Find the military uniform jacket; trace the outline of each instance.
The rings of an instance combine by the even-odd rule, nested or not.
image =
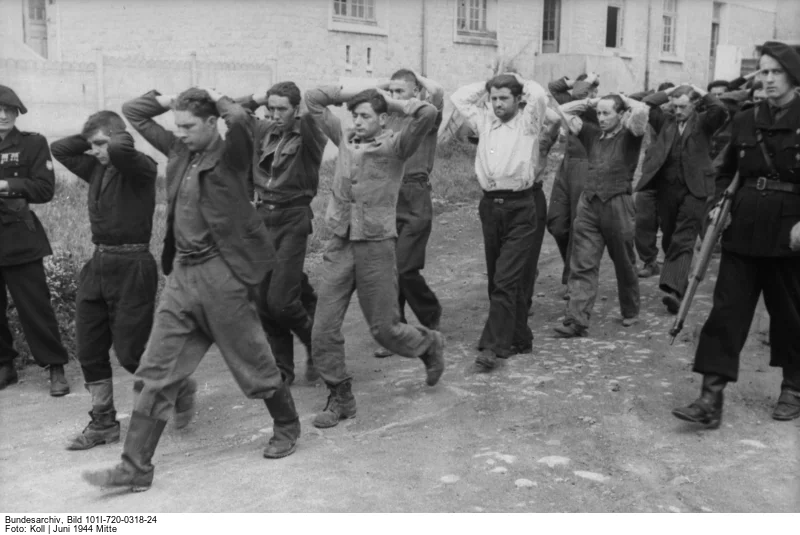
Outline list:
[[[135,149],[133,137],[127,131],[111,134],[108,146],[110,165],[104,166],[94,157],[84,153],[92,147],[82,136],[77,135],[64,138],[52,144],[53,156],[68,169],[89,184],[88,207],[93,242],[101,245],[149,244],[152,230],[152,222],[155,205],[155,188],[157,173],[157,165],[153,159]]]
[[[706,198],[714,194],[714,169],[710,155],[713,135],[727,120],[727,111],[719,100],[711,94],[707,94],[701,100],[705,107],[705,111],[694,113],[686,123],[683,134],[679,132],[678,124],[674,116],[667,116],[657,107],[652,107],[650,113],[650,123],[657,135],[648,148],[642,168],[642,177],[635,191],[656,188],[667,160],[670,156],[673,145],[676,141],[682,145],[681,172],[687,188],[692,195],[698,198]]]
[[[248,185],[253,154],[253,118],[248,112],[228,98],[223,96],[217,103],[218,111],[228,127],[224,143],[219,143],[213,153],[204,157],[198,172],[200,190],[199,211],[222,258],[237,279],[247,286],[257,286],[273,267],[275,252],[263,223],[248,195]],[[175,204],[181,180],[190,164],[192,155],[187,146],[171,132],[151,119],[166,112],[156,99],[158,92],[152,91],[143,96],[125,103],[121,111],[138,132],[155,148],[167,156],[166,185],[168,202],[167,225],[162,258],[162,268],[165,274],[171,273],[176,251],[174,231]]]
[[[36,133],[22,132],[15,128],[0,143],[0,179],[8,182],[9,190],[5,196],[0,197],[0,266],[10,266],[24,264],[39,260],[53,253],[44,229],[34,212],[30,209],[29,204],[46,203],[53,198],[55,186],[55,177],[49,148],[45,137]]]
[[[773,123],[767,101],[763,101],[754,109],[748,109],[737,114],[733,121],[730,143],[720,156],[720,165],[716,181],[716,189],[718,198],[732,181],[734,175],[738,171],[742,180],[764,177],[770,178],[770,169],[757,142],[756,129],[760,129],[763,134],[764,143],[782,181],[800,185],[800,98],[795,96],[785,113]],[[751,187],[740,187],[734,197],[732,205],[732,223],[723,234],[722,244],[725,249],[742,255],[758,257],[777,257],[800,256],[800,252],[791,251],[789,245],[791,228],[800,221],[800,194],[771,190],[760,191]]]

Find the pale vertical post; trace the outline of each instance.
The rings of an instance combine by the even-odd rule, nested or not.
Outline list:
[[[95,50],[95,67],[96,77],[97,111],[105,109],[105,86],[104,63],[104,57],[102,49],[98,47]]]
[[[190,55],[191,60],[190,61],[190,77],[191,81],[190,86],[195,88],[198,84],[198,80],[197,57],[197,53],[193,51]]]

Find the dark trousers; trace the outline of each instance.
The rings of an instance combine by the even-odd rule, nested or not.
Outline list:
[[[758,301],[762,291],[766,308],[770,317],[770,365],[784,369],[784,385],[800,391],[800,303],[800,257],[781,257],[767,258],[743,256],[723,249],[714,293],[712,310],[701,331],[693,368],[696,373],[720,375],[733,382],[737,381],[740,354],[748,335]]]
[[[665,252],[665,258],[660,278],[659,285],[663,291],[672,292],[682,297],[686,291],[696,240],[701,231],[706,203],[706,198],[701,199],[693,196],[683,183],[677,182],[663,184],[658,190],[658,215],[662,231],[662,246]]]
[[[80,273],[76,302],[76,320],[77,356],[82,368],[85,382],[90,383],[111,378],[112,374],[109,352],[113,344],[119,363],[130,373],[135,373],[139,363],[152,327],[158,283],[158,269],[155,260],[149,251],[129,253],[118,253],[102,252],[97,248],[92,258],[87,262]]]
[[[629,194],[618,195],[604,202],[596,196],[589,201],[584,193],[579,201],[577,213],[574,223],[573,247],[568,285],[569,299],[565,323],[574,323],[584,328],[588,328],[592,310],[597,295],[601,260],[606,247],[615,268],[618,288],[618,295],[623,318],[632,318],[638,315],[640,307],[639,282],[635,267],[634,243],[635,210],[633,200]]]
[[[529,312],[533,304],[533,295],[535,291],[535,284],[538,277],[538,263],[544,238],[547,220],[547,200],[540,183],[534,184],[534,199],[536,214],[536,227],[534,232],[532,248],[528,266],[525,272],[527,276],[526,287],[526,310]]]
[[[7,288],[17,309],[22,329],[35,362],[40,366],[45,367],[52,365],[65,365],[68,361],[68,355],[62,344],[56,317],[50,301],[50,294],[42,259],[30,263],[12,266],[0,266],[0,312],[2,319],[0,326],[0,366],[11,364],[18,354],[13,345],[13,337],[9,327],[7,312],[8,307]]]
[[[316,318],[313,326],[312,343],[313,359],[318,371],[326,384],[334,386],[353,378],[346,369],[345,346],[342,327],[353,293],[357,291],[358,300],[373,337],[381,346],[398,355],[410,358],[418,358],[428,351],[434,340],[430,330],[425,327],[415,327],[400,322],[397,296],[398,290],[394,239],[375,241],[355,241],[335,236],[327,244],[323,259],[323,272]]]
[[[488,291],[490,303],[489,316],[485,324],[479,343],[479,348],[492,350],[497,356],[508,357],[513,353],[512,346],[527,347],[532,345],[533,335],[527,324],[527,283],[532,255],[537,222],[536,205],[533,195],[530,193],[520,198],[491,198],[485,195],[479,203],[479,214],[482,226],[488,278]]]
[[[397,236],[396,246],[397,268],[399,280],[399,308],[401,320],[405,322],[404,308],[407,303],[421,324],[429,328],[438,328],[442,310],[440,303],[420,272],[425,266],[426,247],[431,233],[433,215],[430,184],[426,181],[404,181],[399,191],[397,206]]]
[[[657,191],[654,189],[647,189],[636,193],[634,197],[636,214],[635,223],[635,248],[640,260],[645,264],[650,264],[656,262],[658,254],[657,236],[659,225],[659,219],[657,197]]]
[[[144,386],[135,401],[134,410],[153,418],[167,420],[181,388],[196,369],[212,344],[216,344],[225,362],[243,393],[250,399],[269,399],[282,383],[281,375],[274,361],[251,296],[252,290],[237,279],[221,257],[215,256],[198,265],[184,265],[176,262],[164,288],[156,314],[153,328],[135,377]]]
[[[578,202],[584,187],[585,176],[588,170],[588,160],[581,158],[573,158],[565,161],[555,179],[551,193],[547,215],[547,229],[553,237],[559,249],[564,265],[562,273],[562,284],[567,284],[569,274],[572,228],[577,209]]]
[[[259,210],[276,252],[275,267],[265,278],[259,289],[258,307],[260,319],[278,366],[284,376],[291,381],[294,377],[294,349],[293,332],[307,348],[311,343],[311,334],[317,298],[307,276],[303,271],[308,238],[312,231],[312,214],[310,206],[268,209],[270,205],[261,204]]]

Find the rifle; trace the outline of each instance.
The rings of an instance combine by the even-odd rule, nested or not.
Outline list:
[[[724,224],[730,213],[733,198],[740,184],[740,179],[738,171],[731,184],[725,191],[716,217],[712,219],[706,231],[696,263],[690,277],[689,285],[681,303],[679,311],[672,328],[669,332],[671,337],[670,346],[673,342],[682,329],[696,291],[703,279],[712,256],[713,250],[724,228]]]

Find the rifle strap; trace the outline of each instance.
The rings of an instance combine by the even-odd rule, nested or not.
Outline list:
[[[773,179],[778,180],[779,175],[777,170],[771,157],[770,156],[764,143],[762,130],[756,127],[756,139],[766,163],[770,170]],[[756,111],[759,107],[757,105],[754,109],[754,115],[756,115]]]

